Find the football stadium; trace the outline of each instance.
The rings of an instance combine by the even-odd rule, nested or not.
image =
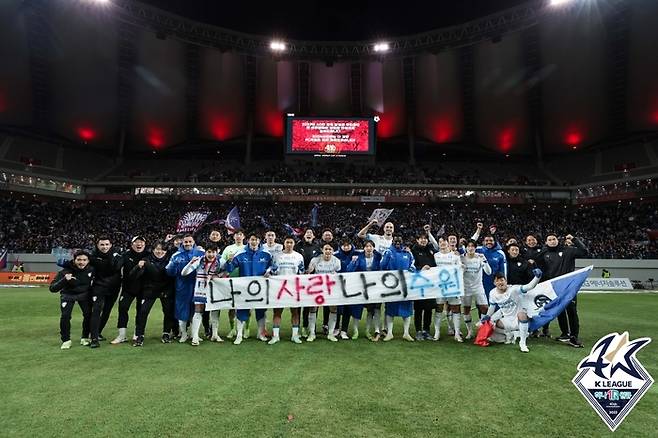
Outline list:
[[[220,2],[209,0],[4,0],[0,2],[0,351],[1,436],[468,437],[472,436],[547,437],[658,436],[658,347],[652,338],[658,336],[658,3],[654,0],[474,0],[431,2]]]

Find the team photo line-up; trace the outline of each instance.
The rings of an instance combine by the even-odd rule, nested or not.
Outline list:
[[[61,349],[71,348],[71,316],[76,302],[83,312],[81,345],[98,348],[114,305],[118,301],[118,335],[110,344],[128,343],[127,331],[130,309],[134,301],[136,310],[133,346],[142,346],[148,316],[155,302],[160,299],[163,315],[162,343],[191,341],[191,345],[198,346],[201,340],[200,330],[203,325],[205,338],[213,342],[224,342],[219,333],[219,310],[205,311],[208,286],[213,278],[293,275],[396,270],[413,272],[439,266],[459,266],[463,272],[463,295],[458,297],[387,302],[384,306],[384,325],[381,324],[381,303],[323,306],[322,334],[330,341],[358,339],[360,318],[366,309],[365,337],[373,342],[393,340],[393,318],[402,317],[403,339],[409,342],[440,339],[442,320],[446,319],[449,335],[460,343],[473,338],[475,332],[470,309],[476,307],[480,319],[474,326],[490,320],[494,328],[489,341],[512,343],[518,338],[520,351],[528,352],[527,337],[550,337],[549,323],[529,334],[528,313],[521,305],[521,296],[540,282],[575,271],[575,259],[588,256],[587,247],[570,233],[560,241],[555,233],[546,234],[544,246],[531,233],[520,242],[512,238],[502,245],[495,240],[494,232],[483,234],[484,224],[477,223],[475,232],[468,240],[452,234],[435,238],[428,224],[418,231],[415,242],[408,244],[395,234],[394,223],[385,222],[382,234],[369,233],[377,221],[372,219],[357,235],[355,242],[347,238],[335,240],[331,230],[324,229],[318,241],[312,228],[305,229],[300,242],[287,235],[280,244],[274,231],[266,231],[262,241],[259,233],[246,233],[241,229],[231,230],[233,243],[223,247],[220,228],[212,228],[198,244],[192,234],[170,234],[148,248],[144,236],[134,236],[127,251],[116,250],[108,236],[99,236],[92,251],[76,250],[71,260],[57,260],[62,269],[50,285],[50,292],[60,293],[60,319]],[[317,307],[291,308],[292,343],[313,342],[316,338]],[[575,296],[558,316],[560,334],[556,340],[580,349],[577,301]],[[266,329],[266,308],[256,308],[257,339],[272,345],[279,342],[283,308],[274,308],[271,334]],[[249,325],[251,310],[230,308],[228,315],[230,330],[227,336],[237,346],[250,336]],[[413,315],[416,334],[412,337],[409,331]],[[462,335],[462,322],[467,332]],[[357,241],[363,249],[355,248]]]

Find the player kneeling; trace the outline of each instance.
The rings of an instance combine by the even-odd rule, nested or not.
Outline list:
[[[521,296],[536,287],[542,275],[541,269],[533,269],[534,279],[526,285],[508,285],[505,277],[503,273],[496,273],[494,277],[494,283],[496,287],[492,290],[489,296],[490,306],[487,314],[482,317],[481,322],[491,319],[494,314],[496,306],[500,309],[501,317],[495,321],[496,330],[502,330],[508,340],[512,339],[513,333],[518,330],[520,339],[519,344],[521,352],[529,352],[526,343],[528,335],[529,320],[526,309],[521,306]]]

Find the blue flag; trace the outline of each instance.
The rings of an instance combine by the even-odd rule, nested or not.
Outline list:
[[[303,230],[302,230],[299,228],[295,228],[288,224],[283,224],[284,228],[289,235],[293,236],[297,236],[301,235]]]
[[[240,222],[239,212],[237,207],[230,210],[225,221],[225,225],[229,233],[229,234],[233,234],[237,229],[241,227]]]
[[[311,211],[311,224],[310,222],[311,227],[317,227],[318,225],[318,218],[319,208],[318,204],[314,204],[314,206]]]
[[[533,331],[540,328],[557,317],[575,297],[592,270],[594,266],[589,266],[573,272],[540,283],[533,289],[524,294],[521,299],[521,307],[525,308],[530,318],[529,330]]]

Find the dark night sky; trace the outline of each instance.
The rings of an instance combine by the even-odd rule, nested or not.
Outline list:
[[[396,2],[360,1],[297,1],[265,2],[209,0],[140,0],[146,3],[191,19],[239,31],[266,36],[274,36],[291,39],[339,41],[366,40],[412,34],[461,23],[521,4],[529,0],[483,0],[421,1],[411,0]]]

